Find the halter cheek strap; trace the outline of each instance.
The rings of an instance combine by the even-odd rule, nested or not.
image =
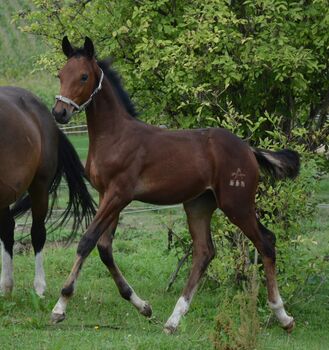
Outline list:
[[[74,107],[76,109],[75,110],[72,114],[78,113],[84,110],[90,103],[95,94],[97,94],[102,88],[102,84],[104,76],[104,74],[101,68],[100,69],[101,73],[101,77],[98,85],[90,96],[88,100],[81,105],[80,106],[74,102],[74,101],[67,97],[60,95],[56,95],[55,98],[57,101],[61,101],[65,103]]]

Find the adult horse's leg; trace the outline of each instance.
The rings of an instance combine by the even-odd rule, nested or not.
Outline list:
[[[46,287],[45,273],[43,266],[43,256],[42,251],[46,240],[46,236],[45,219],[47,214],[48,206],[48,190],[44,183],[39,181],[35,180],[29,191],[31,198],[32,222],[31,233],[32,243],[35,255],[35,270],[34,287],[37,294],[41,297],[43,297]]]
[[[2,250],[1,254],[2,258],[0,286],[1,291],[5,294],[11,293],[13,288],[13,256],[14,234],[15,222],[12,216],[8,207],[0,210],[0,237]]]
[[[262,257],[265,272],[268,295],[268,302],[269,306],[273,311],[284,329],[289,333],[293,330],[295,323],[293,317],[287,315],[279,291],[276,278],[276,272],[275,261],[276,257],[275,246],[275,235],[261,224],[257,219],[254,209],[246,210],[233,209],[233,207],[222,207],[223,211],[227,215],[231,222],[238,226],[243,232],[253,243]],[[241,208],[241,206],[236,206],[236,208]]]
[[[97,246],[101,260],[106,265],[112,276],[117,286],[122,297],[127,300],[131,302],[139,311],[143,315],[149,317],[152,315],[152,310],[149,304],[145,301],[139,298],[139,297],[128,283],[122,274],[115,262],[113,257],[112,246],[114,235],[118,220],[118,217],[113,223],[111,227],[105,232],[102,235],[98,241]]]
[[[215,249],[211,238],[210,225],[212,215],[217,206],[213,193],[209,191],[197,198],[184,204],[184,208],[187,215],[189,229],[193,242],[193,250],[192,267],[190,275],[186,285],[181,296],[178,300],[172,314],[167,321],[165,325],[165,332],[172,333],[176,330],[182,316],[186,314],[188,310],[194,294],[197,288],[199,281],[210,262],[213,258],[215,254]]]
[[[100,205],[99,209],[92,222],[78,244],[76,259],[69,275],[61,291],[61,295],[52,311],[52,322],[57,323],[63,321],[65,318],[65,311],[69,300],[72,296],[74,292],[74,287],[83,263],[90,253],[95,247],[99,239],[108,227],[113,227],[114,223],[116,222],[120,212],[130,201],[125,201],[120,197],[119,193],[115,193],[109,191],[108,195],[104,197]]]

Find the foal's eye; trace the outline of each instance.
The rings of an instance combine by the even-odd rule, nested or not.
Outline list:
[[[84,82],[86,82],[88,79],[88,75],[87,74],[83,74],[81,77],[81,81]]]

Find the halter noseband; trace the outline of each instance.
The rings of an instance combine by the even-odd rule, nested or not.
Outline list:
[[[61,95],[56,95],[55,98],[57,101],[61,101],[67,104],[72,106],[76,109],[72,114],[78,113],[84,110],[90,103],[91,102],[94,95],[102,89],[102,84],[104,76],[104,74],[101,68],[100,67],[101,74],[101,78],[100,78],[98,86],[95,89],[90,96],[88,100],[81,105],[80,106],[77,104],[72,100],[71,99]]]

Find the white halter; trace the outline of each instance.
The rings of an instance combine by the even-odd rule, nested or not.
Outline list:
[[[101,77],[98,85],[92,93],[89,99],[81,105],[80,106],[77,104],[72,100],[64,96],[60,95],[56,95],[55,98],[56,100],[61,101],[69,105],[71,105],[76,109],[72,114],[78,113],[84,110],[89,104],[92,100],[93,96],[102,89],[102,84],[104,76],[104,74],[101,68],[100,69],[101,73]]]

